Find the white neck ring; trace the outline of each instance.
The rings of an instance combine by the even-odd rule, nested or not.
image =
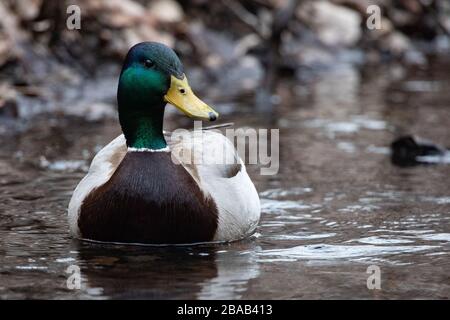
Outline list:
[[[170,150],[170,149],[167,145],[166,147],[158,149],[142,148],[140,148],[128,147],[128,152],[169,152]]]

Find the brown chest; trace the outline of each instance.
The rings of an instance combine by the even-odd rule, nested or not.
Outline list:
[[[213,240],[217,228],[218,220],[217,207],[212,199],[207,199],[187,171],[180,165],[174,164],[171,160],[169,152],[128,152],[109,181],[89,194],[83,202],[80,211],[78,223],[81,234],[83,238],[92,240],[118,242],[164,244],[204,242]]]

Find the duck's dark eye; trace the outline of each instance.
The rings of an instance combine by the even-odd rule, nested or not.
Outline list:
[[[154,62],[152,60],[148,59],[147,59],[145,60],[144,61],[144,66],[147,68],[152,68],[154,66]]]

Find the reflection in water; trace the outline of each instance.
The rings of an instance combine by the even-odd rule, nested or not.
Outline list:
[[[202,290],[196,297],[200,299],[241,299],[247,288],[248,282],[253,279],[257,278],[260,273],[255,252],[259,249],[252,247],[254,248],[246,249],[249,251],[238,252],[225,250],[217,252],[217,259],[216,259],[218,271],[217,276],[202,283]]]
[[[277,176],[259,176],[259,166],[247,166],[261,197],[263,214],[257,233],[250,239],[236,243],[180,247],[146,247],[103,245],[76,241],[69,238],[66,214],[67,205],[74,187],[84,174],[85,166],[96,152],[121,131],[114,120],[91,124],[71,118],[36,118],[30,126],[14,136],[0,137],[0,269],[0,298],[97,298],[204,299],[291,298],[450,298],[448,271],[450,267],[450,195],[448,189],[449,166],[444,164],[406,168],[394,167],[389,160],[389,144],[399,135],[415,133],[447,146],[450,140],[448,103],[450,99],[448,67],[444,64],[419,73],[406,70],[369,70],[341,69],[299,90],[293,85],[293,96],[275,109],[273,116],[254,113],[249,106],[239,103],[218,108],[224,122],[234,121],[237,127],[280,128],[280,170]],[[366,289],[367,264],[378,264],[382,272],[382,291],[375,293]],[[82,273],[82,290],[68,290],[66,268],[71,265],[79,265]],[[189,120],[168,115],[168,131],[180,125],[189,126]]]
[[[58,262],[64,262],[68,265],[75,263],[80,265],[83,278],[82,289],[91,297],[121,299],[131,299],[135,298],[148,299],[231,299],[240,298],[247,288],[248,281],[259,276],[259,266],[254,255],[243,254],[239,251],[221,249],[214,245],[210,246],[204,245],[196,246],[168,247],[104,245],[73,240],[71,244],[71,252],[75,254],[75,258],[58,259]],[[240,244],[241,250],[258,251],[249,243]]]
[[[193,299],[202,289],[202,283],[218,276],[215,253],[201,248],[177,247],[146,247],[107,245],[103,245],[88,243],[80,243],[78,247],[78,256],[77,260],[81,265],[81,271],[85,279],[85,289],[92,295],[117,299],[131,299],[135,298],[154,299]]]

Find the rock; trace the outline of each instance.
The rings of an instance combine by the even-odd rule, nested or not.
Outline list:
[[[18,118],[19,114],[17,104],[17,94],[15,90],[8,85],[4,83],[0,85],[0,117]]]
[[[95,103],[85,103],[77,105],[72,108],[65,109],[67,114],[73,116],[82,117],[89,121],[99,121],[107,119],[114,119],[116,116],[116,110],[112,105],[100,102]]]
[[[11,53],[11,47],[13,46],[12,42],[6,35],[1,33],[1,29],[0,32],[0,67],[14,57]]]
[[[116,117],[117,113],[114,107],[111,105],[104,103],[94,103],[88,105],[86,110],[84,114],[85,118],[89,121],[99,121],[107,119],[111,119]]]
[[[324,66],[330,66],[334,64],[336,58],[335,55],[327,50],[323,50],[323,49],[316,46],[310,45],[306,45],[300,49],[297,57],[298,59],[298,64],[302,66],[316,68],[320,68]]]
[[[13,118],[17,118],[19,117],[19,113],[17,105],[17,102],[14,100],[2,100],[4,101],[0,101],[0,118],[2,117]]]
[[[417,50],[407,50],[406,52],[405,50],[403,57],[403,61],[409,65],[423,66],[427,64],[428,62],[427,58],[425,54]]]
[[[246,55],[250,50],[256,47],[262,43],[261,38],[255,34],[250,34],[243,37],[237,41],[234,50],[234,56],[237,57]]]
[[[140,42],[147,41],[154,41],[164,43],[170,47],[174,46],[175,41],[173,36],[159,28],[159,23],[170,22],[179,22],[183,17],[183,13],[181,8],[169,1],[159,1],[155,2],[148,8],[136,1],[128,0],[82,0],[83,15],[93,18],[85,22],[86,27],[84,27],[85,33],[90,33],[101,39],[103,47],[102,53],[108,55],[123,59],[130,47]],[[160,11],[160,16],[156,15]],[[94,34],[98,32],[98,36]]]
[[[117,28],[121,28],[133,26],[144,21],[146,11],[145,7],[137,2],[129,0],[81,0],[81,7],[85,10],[84,14],[95,17],[104,24],[110,27]]]
[[[386,1],[380,0],[331,0],[332,3],[337,5],[344,6],[350,8],[359,12],[361,16],[366,16],[367,12],[367,8],[371,5],[376,5],[380,6]]]
[[[242,95],[246,93],[253,92],[258,89],[259,86],[264,75],[264,70],[259,60],[252,56],[248,55],[235,60],[230,61],[217,70],[215,72],[217,78],[217,82],[214,86],[210,88],[210,95],[218,97],[229,97]]]
[[[298,8],[297,13],[298,18],[312,28],[315,32],[320,41],[329,46],[354,46],[361,36],[361,18],[358,13],[350,9],[330,3],[326,1],[320,0],[321,1],[306,2]]]
[[[20,28],[18,19],[4,3],[0,1],[0,63],[0,67],[7,62],[17,58],[20,54],[20,51],[18,47],[18,43],[24,38],[24,33]]]
[[[395,31],[380,39],[380,45],[381,49],[390,53],[395,56],[401,56],[407,51],[411,49],[411,43],[409,39],[404,35],[397,31]]]
[[[223,33],[208,29],[201,23],[194,23],[189,25],[187,36],[189,37],[190,41],[194,47],[194,51],[201,57],[203,57],[202,62],[208,67],[212,68],[219,67],[229,61],[235,56],[236,44],[230,37]]]
[[[192,83],[202,88],[208,88],[208,95],[211,97],[221,98],[234,96],[235,97],[256,90],[260,84],[265,72],[260,61],[253,56],[248,54],[248,50],[258,44],[259,40],[250,36],[242,38],[236,42],[224,33],[211,30],[206,28],[200,23],[191,24],[188,33],[189,40],[195,47],[193,48],[197,55],[203,58],[199,61],[202,65],[202,71],[196,72],[192,67],[189,72],[193,76]],[[210,85],[211,81],[216,81],[215,86]]]
[[[29,21],[33,19],[38,16],[43,0],[22,0],[18,1],[15,1],[13,5],[14,5],[14,9],[15,13],[19,16],[22,21]]]
[[[182,8],[176,1],[172,0],[158,0],[150,3],[148,11],[151,15],[155,17],[159,22],[166,23],[177,23],[182,21],[184,17],[184,13]]]
[[[115,36],[111,38],[110,47],[112,53],[121,56],[119,57],[124,57],[130,48],[134,45],[140,42],[147,41],[151,41],[160,42],[170,47],[173,47],[175,43],[175,40],[173,36],[167,33],[163,32],[158,32],[151,27],[144,25],[139,26],[131,28],[127,28],[118,32]]]

